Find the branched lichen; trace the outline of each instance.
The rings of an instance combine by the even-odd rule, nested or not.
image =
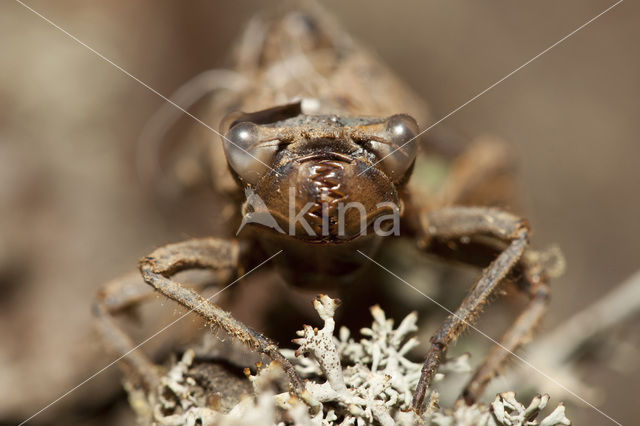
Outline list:
[[[349,330],[343,326],[334,337],[335,326],[334,315],[340,302],[327,296],[319,296],[314,302],[314,306],[325,325],[320,329],[305,325],[294,341],[298,346],[298,350],[283,350],[284,355],[293,361],[298,371],[306,381],[306,390],[302,400],[286,392],[278,394],[279,385],[286,376],[278,363],[260,366],[257,373],[249,376],[255,395],[248,395],[226,413],[208,404],[206,393],[188,372],[195,357],[190,350],[166,373],[157,391],[147,396],[147,400],[152,418],[146,422],[161,425],[280,425],[291,424],[315,426],[380,424],[385,425],[409,425],[418,424],[446,426],[460,425],[513,426],[545,425],[569,425],[562,403],[538,424],[536,419],[549,402],[549,395],[536,396],[527,407],[517,401],[513,392],[500,393],[489,406],[478,404],[470,406],[460,403],[451,408],[441,409],[438,404],[438,394],[435,390],[430,393],[425,413],[419,418],[410,408],[412,395],[419,378],[422,365],[407,358],[409,352],[419,344],[413,335],[417,330],[417,316],[414,312],[404,318],[395,329],[393,323],[377,305],[371,308],[373,319],[372,327],[361,329],[361,339],[356,341]],[[442,363],[436,379],[441,381],[447,373],[461,373],[471,371],[466,354]]]
[[[550,398],[549,395],[536,395],[527,407],[516,400],[514,392],[505,392],[498,395],[489,407],[482,405],[468,406],[462,402],[457,404],[454,408],[434,413],[431,418],[431,423],[440,426],[529,426],[538,425],[543,426],[570,425],[570,421],[566,418],[564,405],[560,404],[547,416],[539,423],[535,420],[546,406]]]

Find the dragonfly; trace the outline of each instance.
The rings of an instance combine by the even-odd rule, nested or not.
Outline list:
[[[487,183],[506,168],[503,144],[484,140],[449,152],[445,143],[420,132],[432,119],[428,107],[388,66],[347,34],[331,17],[319,10],[287,12],[275,18],[256,17],[247,26],[236,47],[233,69],[208,73],[191,84],[176,99],[191,103],[209,89],[217,89],[208,117],[222,125],[205,143],[215,191],[235,193],[243,225],[235,238],[200,238],[164,245],[141,259],[138,266],[144,283],[130,279],[111,282],[100,291],[94,309],[101,330],[111,347],[127,357],[122,360],[150,387],[159,383],[159,367],[141,351],[132,351],[133,341],[118,325],[114,317],[158,292],[190,310],[255,351],[281,364],[288,377],[291,395],[303,395],[305,383],[272,339],[242,323],[198,291],[175,279],[178,272],[195,269],[211,270],[215,277],[208,282],[221,288],[270,259],[286,282],[297,288],[347,287],[362,276],[382,246],[394,239],[410,239],[423,254],[460,261],[483,268],[463,301],[431,337],[411,406],[418,415],[424,411],[426,396],[449,347],[475,319],[508,278],[518,282],[514,287],[528,296],[528,303],[486,357],[460,395],[467,404],[474,404],[510,354],[521,346],[544,315],[549,298],[549,281],[553,274],[537,252],[529,248],[530,226],[524,218],[488,204],[477,197]],[[451,170],[436,191],[426,189],[410,178],[422,159],[431,155],[451,156]]]

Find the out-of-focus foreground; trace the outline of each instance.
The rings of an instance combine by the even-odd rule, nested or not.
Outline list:
[[[16,2],[6,1],[0,5],[0,44],[3,53],[0,82],[0,424],[23,420],[113,360],[96,340],[91,325],[91,304],[99,284],[134,269],[137,259],[158,245],[190,236],[216,235],[223,229],[214,212],[215,199],[191,200],[192,209],[159,210],[136,178],[136,141],[146,121],[163,100]],[[640,59],[637,52],[639,5],[624,2],[442,123],[464,136],[498,135],[510,143],[518,160],[526,214],[533,224],[535,245],[541,248],[556,242],[567,256],[567,274],[552,282],[553,300],[542,333],[603,296],[640,266],[640,171],[638,167],[640,123],[636,116],[640,106]],[[377,53],[428,102],[436,118],[442,117],[612,4],[597,0],[519,4],[508,2],[373,2],[360,0],[323,2],[351,34]],[[167,95],[200,71],[226,66],[233,42],[248,19],[265,5],[258,1],[166,3],[118,1],[98,4],[75,1],[54,4],[38,0],[29,5],[160,92]],[[631,423],[640,390],[640,372],[626,360],[638,356],[640,336],[632,327],[623,327],[612,341],[618,346],[609,359],[592,361],[584,381],[600,390],[594,397],[597,406],[622,423]],[[102,389],[116,387],[120,372],[113,366],[33,420],[40,425],[73,408],[77,421],[89,424],[112,423],[127,411],[96,420],[96,413],[113,413],[113,399],[101,400]],[[570,416],[576,424],[609,424],[607,419],[585,406],[568,399]],[[96,393],[95,401],[79,397]]]

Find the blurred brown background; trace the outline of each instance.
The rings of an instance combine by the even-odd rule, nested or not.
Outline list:
[[[141,128],[162,100],[14,1],[4,1],[0,6],[0,199],[0,423],[22,421],[112,359],[95,340],[91,327],[90,303],[100,283],[134,269],[138,258],[161,243],[221,231],[215,212],[184,212],[172,218],[159,211],[138,182],[135,167],[136,142]],[[626,1],[447,120],[445,125],[468,137],[490,133],[508,140],[518,157],[527,214],[533,224],[535,245],[559,244],[568,259],[567,274],[553,282],[553,300],[545,328],[549,328],[598,299],[640,266],[640,180],[639,159],[640,60],[638,53],[640,5]],[[608,7],[612,2],[597,0],[519,2],[343,1],[322,2],[354,36],[374,50],[429,103],[436,118],[446,114]],[[268,6],[262,1],[214,2],[60,2],[30,1],[29,5],[160,92],[168,95],[196,73],[228,64],[230,48],[249,17]],[[597,406],[622,423],[632,423],[640,389],[639,371],[618,372],[606,365],[592,372],[586,381],[605,390]],[[611,424],[592,409],[570,402],[569,414],[576,424]],[[76,392],[85,394],[119,380],[115,366]],[[74,405],[74,393],[34,420],[34,424],[50,421],[58,411]],[[109,411],[109,402],[94,401],[85,412]]]

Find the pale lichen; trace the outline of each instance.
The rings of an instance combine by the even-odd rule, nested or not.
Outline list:
[[[373,319],[372,327],[361,329],[361,339],[356,341],[349,330],[343,326],[334,337],[335,326],[334,315],[340,302],[327,296],[319,296],[314,302],[314,306],[325,325],[320,329],[305,325],[294,341],[298,346],[298,350],[283,350],[284,355],[295,363],[297,370],[306,381],[306,390],[301,400],[285,392],[277,392],[285,374],[276,362],[259,368],[256,374],[248,376],[255,394],[246,396],[226,413],[209,404],[206,393],[188,372],[194,360],[194,352],[188,351],[165,375],[158,389],[145,399],[151,409],[146,423],[162,425],[279,425],[291,424],[315,426],[380,424],[385,425],[410,425],[417,424],[447,426],[459,425],[514,426],[548,425],[569,425],[562,403],[537,424],[536,420],[548,403],[549,395],[538,395],[526,406],[517,401],[513,392],[505,392],[498,395],[490,405],[456,403],[453,407],[441,409],[438,404],[438,392],[431,391],[424,414],[419,418],[410,408],[412,395],[419,378],[422,365],[407,358],[409,352],[419,344],[413,335],[417,330],[417,314],[411,313],[396,326],[377,305],[371,308]],[[441,366],[436,380],[442,380],[446,374],[470,372],[467,354],[446,361]]]

